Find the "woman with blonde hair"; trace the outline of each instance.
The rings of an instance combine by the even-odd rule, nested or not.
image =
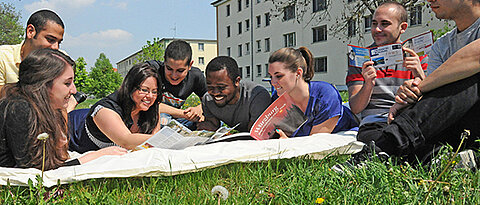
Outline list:
[[[275,89],[271,99],[276,100],[281,94],[288,94],[292,98],[294,102],[304,113],[308,119],[303,125],[290,136],[286,136],[281,129],[276,132],[283,138],[287,137],[306,136],[317,133],[335,133],[341,131],[349,130],[358,126],[353,114],[348,108],[342,105],[342,101],[339,93],[334,86],[326,82],[320,81],[311,81],[314,75],[314,61],[312,53],[305,47],[301,47],[297,49],[291,48],[283,48],[276,51],[269,57],[269,66],[268,71],[271,76],[271,83]]]

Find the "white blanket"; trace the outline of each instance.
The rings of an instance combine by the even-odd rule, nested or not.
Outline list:
[[[56,185],[58,180],[63,184],[94,178],[103,178],[149,176],[169,176],[192,172],[238,162],[250,162],[298,157],[307,155],[316,159],[320,159],[328,155],[347,154],[355,153],[361,150],[363,143],[355,141],[356,132],[349,131],[335,134],[317,134],[310,136],[278,140],[280,139],[260,141],[240,141],[216,143],[207,145],[190,147],[183,150],[173,150],[153,148],[129,153],[122,156],[104,156],[83,165],[64,167],[44,172],[44,186],[50,187]],[[29,178],[36,184],[35,175],[42,175],[39,169],[0,168],[0,185],[6,185],[8,180],[11,185],[27,186]]]

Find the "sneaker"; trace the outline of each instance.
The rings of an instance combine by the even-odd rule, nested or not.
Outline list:
[[[387,153],[382,151],[379,147],[376,146],[374,141],[371,141],[367,144],[365,144],[361,151],[357,153],[352,155],[350,159],[345,162],[341,164],[334,165],[331,169],[338,173],[345,173],[346,170],[351,170],[356,168],[360,168],[367,167],[366,161],[370,161],[375,158],[379,159],[381,161],[387,161],[390,157]]]
[[[462,168],[469,170],[476,171],[478,167],[478,160],[473,150],[469,149],[461,151],[457,154],[457,158],[459,159],[456,165],[455,164],[455,169]]]

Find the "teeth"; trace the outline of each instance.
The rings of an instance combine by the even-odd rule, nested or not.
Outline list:
[[[222,97],[215,97],[215,100],[219,101],[217,100],[222,100],[224,98]]]

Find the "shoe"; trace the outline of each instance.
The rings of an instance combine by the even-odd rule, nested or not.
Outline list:
[[[469,149],[461,151],[457,155],[458,159],[459,159],[456,165],[455,164],[455,169],[459,169],[462,168],[468,170],[476,171],[478,167],[478,157],[476,157],[474,151],[470,149]]]
[[[374,141],[371,141],[367,144],[365,144],[361,151],[357,153],[352,155],[350,159],[345,162],[341,164],[334,165],[331,169],[338,173],[345,173],[346,170],[351,170],[356,168],[360,168],[367,167],[366,161],[371,161],[376,158],[383,162],[388,160],[390,157],[387,153],[382,151],[379,147],[376,146]]]

